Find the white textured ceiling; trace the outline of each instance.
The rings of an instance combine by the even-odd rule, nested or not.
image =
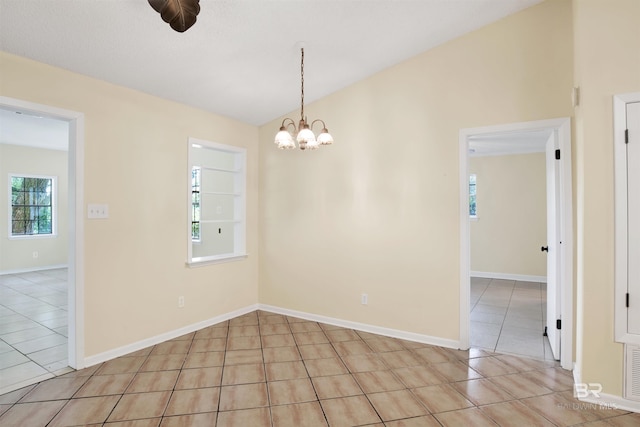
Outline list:
[[[213,112],[251,124],[260,125],[299,108],[299,41],[305,43],[305,101],[311,102],[440,44],[540,2],[542,0],[200,0],[201,11],[194,26],[184,33],[174,32],[150,6],[146,0],[0,0],[0,50],[8,52]]]

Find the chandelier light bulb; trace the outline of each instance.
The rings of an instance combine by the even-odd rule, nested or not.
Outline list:
[[[291,149],[295,148],[295,144],[291,135],[284,126],[282,126],[276,136],[274,141],[278,148],[283,149]]]
[[[329,145],[333,144],[333,139],[326,128],[324,128],[318,136],[317,140],[319,144],[320,145]]]

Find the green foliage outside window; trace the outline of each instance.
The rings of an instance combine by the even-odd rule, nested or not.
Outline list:
[[[25,177],[11,176],[11,197],[12,205],[11,232],[13,236],[30,235],[42,235],[53,234],[53,179],[47,178]]]
[[[469,180],[469,215],[473,217],[473,216],[477,216],[476,192],[476,174],[471,174]]]

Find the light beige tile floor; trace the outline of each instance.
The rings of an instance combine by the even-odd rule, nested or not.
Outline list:
[[[67,345],[68,316],[67,305],[67,268],[0,276],[0,393],[71,371],[68,366],[67,357],[68,350]]]
[[[66,374],[0,396],[0,426],[149,426],[265,427],[366,426],[412,427],[427,426],[565,426],[571,425],[618,426],[640,425],[640,415],[578,402],[572,396],[572,376],[555,362],[494,353],[478,349],[459,351],[369,334],[276,314],[257,311],[83,370]]]
[[[546,319],[546,284],[542,283],[471,277],[471,312],[470,317],[471,321],[470,342],[471,346],[501,353],[521,355],[546,360],[554,360],[547,338],[543,336]]]

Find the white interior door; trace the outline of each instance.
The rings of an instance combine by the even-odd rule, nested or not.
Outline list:
[[[627,225],[628,229],[627,242],[627,268],[628,272],[627,281],[628,306],[627,315],[627,332],[631,334],[640,334],[640,262],[640,221],[637,220],[640,216],[640,176],[640,102],[626,104],[626,115],[628,138],[628,143],[626,144],[627,154]]]
[[[560,341],[561,333],[557,326],[561,316],[561,305],[559,273],[561,249],[560,244],[560,215],[559,184],[560,180],[559,173],[559,162],[556,157],[557,141],[554,131],[546,144],[546,175],[547,197],[547,296],[546,331],[553,354],[555,360],[560,360]]]

